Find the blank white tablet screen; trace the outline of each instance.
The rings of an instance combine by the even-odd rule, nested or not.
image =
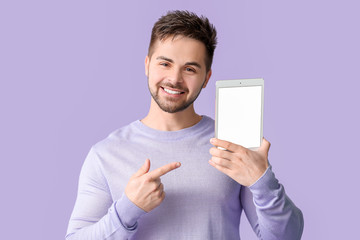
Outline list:
[[[243,87],[227,87],[219,88],[218,97],[218,122],[217,128],[218,138],[232,142],[243,146],[247,148],[255,148],[260,146],[261,136],[262,105],[261,107],[262,99],[262,86],[245,86]]]

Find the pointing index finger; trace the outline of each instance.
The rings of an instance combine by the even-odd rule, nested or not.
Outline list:
[[[181,166],[180,162],[173,162],[158,168],[150,172],[149,173],[150,177],[154,179],[157,178],[158,178],[179,167]]]

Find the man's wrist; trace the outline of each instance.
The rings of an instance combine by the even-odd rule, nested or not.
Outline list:
[[[120,199],[115,202],[115,208],[117,212],[120,221],[124,227],[130,230],[134,230],[137,226],[137,222],[140,217],[146,213],[145,211],[137,206],[132,202],[128,198],[125,193],[124,193]]]
[[[264,173],[255,183],[250,186],[249,187],[249,188],[253,195],[255,202],[259,203],[264,203],[269,200],[275,198],[273,197],[278,197],[278,194],[281,186],[275,176],[275,175],[271,169],[271,166],[269,166]]]

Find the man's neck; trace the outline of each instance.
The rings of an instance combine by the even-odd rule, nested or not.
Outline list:
[[[168,113],[159,108],[157,104],[152,101],[149,112],[147,116],[140,121],[148,127],[158,130],[165,131],[175,131],[190,127],[198,123],[202,118],[202,117],[195,113],[194,109],[193,104],[186,109],[182,111],[174,113]]]

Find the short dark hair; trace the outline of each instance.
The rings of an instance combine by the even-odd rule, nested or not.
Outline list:
[[[209,71],[211,67],[215,48],[217,43],[217,33],[215,27],[209,22],[208,18],[203,16],[199,17],[194,13],[187,11],[183,11],[178,10],[174,11],[170,11],[165,15],[159,18],[157,22],[153,25],[152,32],[148,52],[149,58],[152,54],[153,44],[158,40],[162,41],[171,36],[174,38],[177,36],[182,36],[191,38],[202,42],[205,46],[207,55],[205,61],[207,71]]]

